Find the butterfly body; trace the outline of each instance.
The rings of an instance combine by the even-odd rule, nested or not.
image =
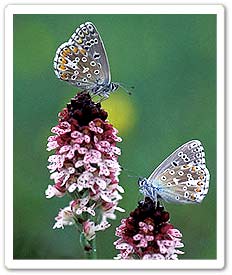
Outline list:
[[[103,42],[95,26],[91,22],[87,22],[79,26],[69,40],[61,45],[57,50],[54,60],[54,70],[58,78],[71,84],[83,90],[87,90],[91,94],[107,98],[111,92],[115,91],[118,88],[119,84],[111,82],[110,68]]]
[[[108,96],[109,98],[110,93],[117,90],[119,86],[119,84],[111,82],[108,84],[98,84],[93,88],[91,89],[91,93],[95,95],[102,95],[107,98]]]
[[[179,148],[157,167],[148,179],[145,178],[139,181],[139,191],[144,194],[145,197],[149,197],[156,202],[159,197],[166,201],[166,202],[187,204],[192,203],[200,203],[207,194],[209,186],[209,172],[205,164],[205,156],[203,147],[199,140],[193,140],[183,145]]]

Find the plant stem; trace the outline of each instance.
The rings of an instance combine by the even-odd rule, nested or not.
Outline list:
[[[96,235],[95,238],[91,240],[87,240],[82,232],[80,235],[80,242],[83,249],[84,250],[86,259],[97,259],[96,242]]]

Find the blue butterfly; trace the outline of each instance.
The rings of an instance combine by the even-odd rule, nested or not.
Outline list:
[[[72,35],[70,39],[59,47],[56,52],[54,60],[54,70],[58,78],[71,84],[83,90],[87,90],[91,95],[98,95],[104,98],[109,97],[110,93],[116,90],[121,84],[111,82],[111,77],[109,63],[103,42],[94,24],[90,22],[85,23],[80,25]]]
[[[205,156],[204,149],[200,141],[196,140],[192,140],[184,144],[175,151],[157,167],[147,179],[145,178],[139,180],[139,189],[142,194],[156,202],[160,198],[167,202],[187,204],[192,203],[201,203],[208,192],[210,175],[205,163]]]

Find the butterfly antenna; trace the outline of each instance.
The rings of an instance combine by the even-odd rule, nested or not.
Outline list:
[[[127,88],[125,84],[121,83],[117,83],[119,87],[121,87],[127,94],[132,95],[132,90],[133,90],[136,88],[133,86]]]
[[[128,174],[127,172],[127,176],[130,178],[141,178],[141,176],[137,174],[133,171],[126,168],[123,168],[122,166],[122,170],[125,171],[132,173],[134,174],[132,175],[133,174]]]
[[[126,175],[130,178],[137,178],[137,176],[128,174]]]

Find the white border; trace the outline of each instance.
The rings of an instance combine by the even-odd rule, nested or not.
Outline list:
[[[224,184],[225,180],[224,171],[224,124],[225,120],[224,115],[224,34],[224,9],[222,5],[143,5],[138,5],[8,5],[5,10],[5,57],[8,61],[5,65],[5,152],[5,179],[7,179],[5,186],[5,266],[10,269],[211,269],[220,269],[224,267],[224,204],[220,203],[224,200]],[[220,182],[220,188],[217,188],[217,226],[217,244],[217,260],[190,260],[168,261],[168,265],[163,261],[148,261],[124,260],[120,261],[116,260],[91,260],[91,264],[88,264],[87,260],[14,260],[13,255],[13,163],[13,65],[13,14],[81,14],[83,13],[88,14],[174,14],[217,14],[217,182]]]

